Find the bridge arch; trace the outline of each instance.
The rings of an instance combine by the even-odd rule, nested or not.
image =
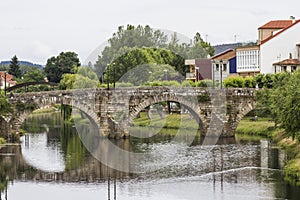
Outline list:
[[[100,130],[100,125],[96,114],[91,106],[87,106],[79,101],[73,100],[68,96],[64,97],[64,96],[60,97],[56,97],[52,96],[54,97],[40,98],[33,98],[25,100],[22,101],[19,97],[18,101],[24,102],[22,103],[27,104],[32,103],[36,106],[35,107],[34,109],[26,109],[22,111],[17,111],[15,116],[12,119],[12,123],[14,131],[15,130],[19,130],[19,129],[29,115],[33,113],[35,110],[47,107],[51,107],[58,104],[65,105],[69,106],[75,109],[79,110],[84,113],[86,117],[90,120],[90,122]],[[16,103],[18,102],[13,102]]]
[[[129,113],[129,124],[133,124],[134,119],[137,117],[140,112],[149,106],[162,102],[166,102],[166,101],[179,103],[185,107],[190,113],[196,121],[202,134],[204,134],[206,130],[206,116],[201,112],[201,108],[198,102],[197,103],[197,98],[192,99],[192,100],[186,97],[169,94],[164,94],[166,95],[151,96],[147,98],[145,98],[137,104],[136,103],[136,98],[130,98],[129,106],[130,104]]]

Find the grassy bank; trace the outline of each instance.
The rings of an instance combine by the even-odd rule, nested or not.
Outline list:
[[[135,119],[134,122],[135,125],[143,127],[156,128],[160,128],[177,129],[181,128],[186,129],[198,129],[198,125],[193,117],[188,114],[168,114],[164,117],[166,118],[159,118],[161,117],[157,114],[153,114],[151,119],[149,119],[147,113],[145,112],[140,112],[140,117]]]
[[[258,120],[256,121],[254,121],[249,117],[242,120],[241,120],[236,130],[236,133],[240,135],[258,136],[263,137],[271,138],[275,137],[280,130],[281,129],[275,128],[275,123],[268,118],[258,118]]]
[[[249,136],[250,138],[255,137],[266,137],[271,139],[275,145],[277,145],[282,148],[286,150],[288,160],[284,168],[285,178],[286,180],[294,185],[300,186],[300,145],[299,141],[293,139],[293,138],[285,136],[284,129],[276,128],[274,122],[270,121],[270,119],[266,118],[259,118],[258,121],[252,121],[251,118],[244,118],[239,124],[236,131],[237,137],[244,136]]]

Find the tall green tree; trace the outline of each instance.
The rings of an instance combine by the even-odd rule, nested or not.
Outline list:
[[[294,138],[296,137],[300,141],[300,122],[299,124],[300,118],[300,71],[298,70],[292,74],[288,80],[286,80],[286,83],[277,88],[273,91],[272,98],[272,105],[271,110],[275,115],[277,120],[280,124],[286,131],[290,136],[291,134]]]
[[[131,50],[133,48],[151,47],[162,48],[167,46],[167,37],[162,31],[158,30],[154,30],[148,25],[145,26],[139,25],[136,27],[129,24],[126,28],[123,26],[119,26],[117,32],[113,33],[112,37],[108,40],[108,44],[101,53],[95,66],[97,74],[100,75],[103,73],[107,66],[107,64],[111,63],[119,57]]]
[[[178,55],[166,49],[158,48],[133,48],[132,50],[122,55],[115,60],[109,66],[106,72],[105,76],[105,80],[109,79],[109,82],[118,81],[127,73],[133,72],[133,74],[139,73],[140,78],[143,76],[150,76],[150,73],[154,73],[158,68],[156,67],[151,69],[150,65],[146,64],[154,64],[158,66],[168,65],[173,67],[173,71],[177,71],[182,74],[186,73],[183,70],[182,66],[184,66],[184,59]],[[137,85],[140,81],[132,83]],[[176,79],[180,79],[178,73]],[[149,66],[148,69],[144,67],[145,65]],[[147,80],[144,77],[143,80]],[[133,77],[132,75],[128,77]]]
[[[81,65],[77,54],[74,52],[62,52],[56,57],[52,57],[47,60],[47,63],[44,70],[47,77],[50,82],[54,82],[59,83],[62,77],[62,75],[68,73],[68,74],[72,73],[71,74],[76,72],[77,67]]]
[[[17,78],[20,78],[21,76],[21,72],[18,59],[16,55],[11,59],[9,67],[9,72],[8,70],[9,74],[10,74]]]

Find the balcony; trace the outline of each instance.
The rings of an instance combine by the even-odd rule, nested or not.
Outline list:
[[[196,79],[196,77],[195,73],[186,73],[186,79]]]

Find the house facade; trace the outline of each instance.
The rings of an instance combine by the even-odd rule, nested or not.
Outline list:
[[[211,68],[212,70],[212,80],[217,83],[222,83],[229,75],[238,73],[237,72],[236,59],[236,51],[232,49],[229,49],[219,54],[214,56],[211,58],[212,62]]]
[[[190,60],[185,60],[185,65],[189,68],[189,72],[187,73],[186,74],[186,80],[189,80],[195,82],[201,80],[208,79],[212,79],[211,62],[211,60],[209,59],[188,59]]]
[[[291,24],[282,29],[277,31],[278,32],[273,32],[273,34],[267,38],[261,41],[260,48],[260,60],[261,70],[260,68],[261,73],[268,74],[278,73],[280,71],[275,65],[288,59],[299,59],[300,50],[299,45],[300,47],[300,20],[295,20],[291,19]]]
[[[0,71],[0,88],[1,90],[5,89],[5,85],[6,83],[6,88],[16,85],[16,81],[13,81],[13,76],[4,71]]]

